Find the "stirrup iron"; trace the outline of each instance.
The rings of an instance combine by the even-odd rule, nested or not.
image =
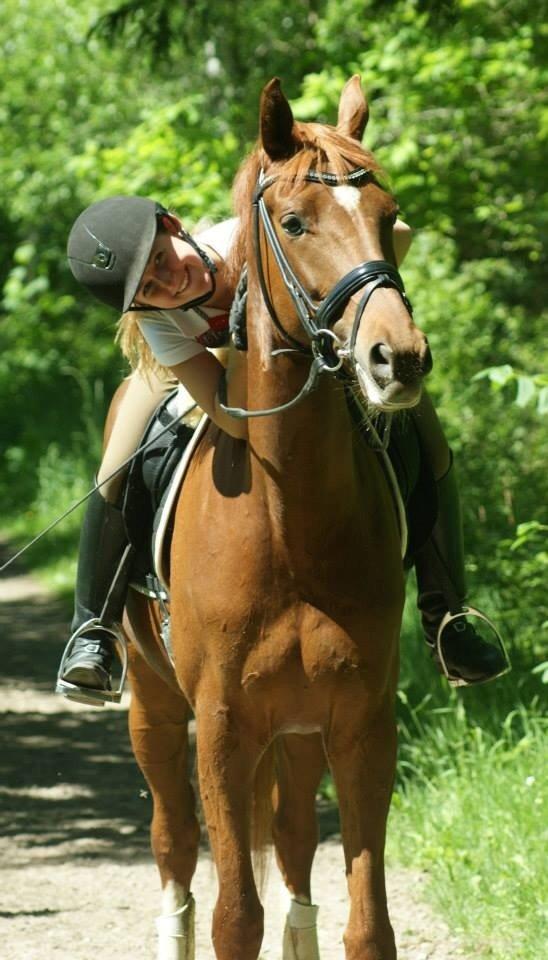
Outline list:
[[[90,619],[81,625],[70,638],[63,654],[58,673],[55,692],[73,701],[94,706],[103,706],[107,703],[120,703],[127,675],[128,663],[127,644],[121,629],[117,627],[108,627],[100,623],[99,619]],[[105,690],[88,687],[80,686],[63,679],[65,664],[72,652],[76,640],[85,633],[87,635],[99,630],[107,633],[111,636],[122,667],[121,675],[117,687],[113,690]]]
[[[440,623],[436,638],[436,651],[442,671],[450,686],[455,687],[471,686],[488,682],[506,674],[511,670],[511,663],[501,636],[493,622],[482,612],[476,608],[469,606],[464,606],[456,613],[447,612]],[[451,673],[447,665],[444,653],[444,632],[447,626],[466,617],[476,617],[487,625],[491,631],[490,642],[497,646],[504,659],[504,666],[496,673],[484,678],[475,680],[467,680]]]

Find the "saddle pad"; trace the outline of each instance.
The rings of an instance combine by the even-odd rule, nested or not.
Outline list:
[[[179,463],[175,469],[169,485],[163,498],[159,513],[155,520],[152,542],[152,551],[154,572],[163,589],[169,596],[169,566],[166,560],[169,553],[166,536],[171,530],[170,522],[184,478],[193,455],[211,420],[207,415],[203,415],[198,424],[191,439],[186,447]]]

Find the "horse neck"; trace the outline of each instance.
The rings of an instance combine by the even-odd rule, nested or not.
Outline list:
[[[315,390],[290,410],[249,420],[249,441],[256,473],[270,490],[270,495],[281,502],[285,512],[295,509],[302,513],[303,502],[318,511],[329,508],[330,515],[337,511],[347,514],[352,513],[357,497],[357,482],[349,416],[341,383],[323,374]],[[250,342],[248,361],[248,405],[250,409],[267,409],[287,403],[298,394],[308,375],[311,361],[306,357],[282,356],[270,358],[265,370],[265,357],[258,345]]]

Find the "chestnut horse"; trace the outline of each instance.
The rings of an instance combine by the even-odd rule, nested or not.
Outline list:
[[[311,904],[310,875],[316,842],[314,799],[327,757],[338,794],[351,911],[344,937],[346,960],[395,960],[396,949],[386,905],[383,853],[396,756],[395,700],[404,582],[398,519],[377,451],[363,444],[348,411],[347,392],[352,390],[369,413],[398,411],[417,404],[431,361],[426,339],[414,324],[394,258],[391,238],[397,204],[381,183],[379,166],[360,144],[368,109],[356,76],[342,91],[337,127],[296,121],[276,79],[262,91],[259,146],[241,169],[234,192],[240,223],[232,267],[248,267],[246,384],[249,440],[236,442],[211,424],[194,455],[177,507],[171,557],[171,598],[174,677],[161,650],[141,656],[144,640],[157,629],[155,610],[134,593],[128,603],[132,685],[130,727],[134,752],[153,793],[152,843],[164,890],[164,914],[160,921],[160,957],[188,960],[193,957],[191,881],[197,860],[199,831],[187,769],[187,723],[191,704],[196,719],[199,786],[219,883],[211,933],[217,960],[257,960],[263,935],[263,912],[252,871],[252,813],[275,796],[272,830],[278,863],[293,901],[284,938],[285,960],[318,960],[314,908]]]

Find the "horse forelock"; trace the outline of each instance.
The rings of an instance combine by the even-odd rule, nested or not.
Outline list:
[[[289,177],[297,177],[305,175],[311,168],[320,173],[329,172],[343,177],[357,167],[363,167],[375,174],[381,174],[381,167],[371,152],[365,149],[360,142],[341,133],[334,127],[316,123],[295,123],[294,133],[298,146],[297,152],[284,165],[284,173]]]
[[[288,195],[301,190],[301,180],[312,169],[320,173],[333,173],[342,178],[357,167],[364,167],[378,180],[383,180],[385,175],[380,165],[371,152],[367,150],[357,141],[340,133],[336,128],[318,123],[295,122],[293,129],[295,144],[294,156],[282,161],[272,161],[259,144],[242,165],[234,181],[233,194],[233,207],[239,219],[239,226],[227,260],[227,272],[232,283],[236,284],[242,269],[248,257],[248,244],[252,235],[252,199],[260,169],[269,174],[280,174],[281,189]]]

